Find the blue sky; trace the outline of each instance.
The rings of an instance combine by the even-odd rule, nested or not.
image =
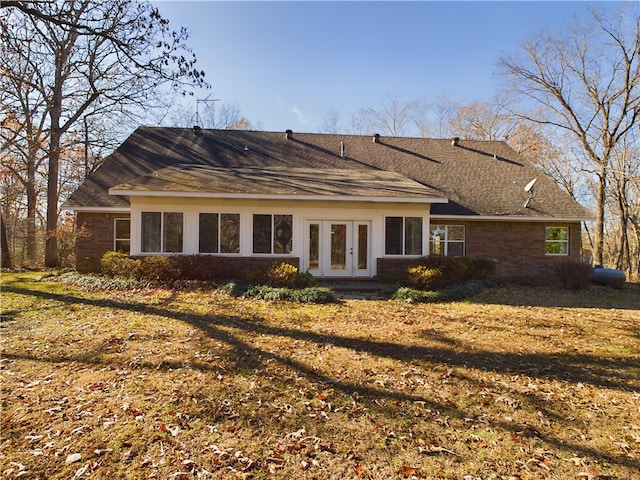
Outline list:
[[[525,2],[513,1],[485,2],[481,1],[345,2],[311,1],[258,2],[182,1],[155,1],[162,15],[169,19],[173,29],[183,25],[191,34],[189,42],[212,89],[195,93],[196,98],[211,97],[239,107],[243,116],[264,130],[318,132],[330,110],[338,112],[342,122],[347,123],[348,117],[364,107],[380,108],[392,94],[402,101],[418,99],[434,105],[444,96],[461,102],[488,101],[497,93],[501,79],[497,73],[497,64],[500,54],[517,51],[524,35],[535,29],[558,31],[568,27],[575,17],[587,17],[589,6],[615,11],[619,6],[619,2]]]

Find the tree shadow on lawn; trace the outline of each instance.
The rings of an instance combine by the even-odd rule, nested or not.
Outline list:
[[[489,304],[528,307],[548,307],[618,309],[623,310],[640,311],[640,283],[627,283],[624,289],[616,289],[612,287],[596,285],[592,285],[588,289],[579,291],[540,286],[523,287],[518,285],[517,289],[528,288],[530,293],[525,300],[523,295],[513,295],[510,286],[491,288],[470,299],[470,303]]]
[[[239,337],[256,334],[292,339],[323,345],[329,344],[356,352],[364,352],[373,356],[407,362],[424,362],[443,366],[469,368],[501,374],[516,375],[520,374],[540,379],[561,381],[629,392],[640,393],[636,372],[640,369],[640,359],[611,359],[589,354],[521,354],[486,351],[458,351],[444,347],[407,346],[400,343],[381,342],[264,325],[259,319],[247,319],[242,317],[192,314],[173,311],[161,307],[115,300],[98,300],[7,286],[4,291],[24,295],[29,295],[71,304],[80,304],[147,314],[183,322],[197,328],[208,338],[226,344],[236,352],[237,369],[257,369],[270,362],[275,362],[296,372],[319,384],[332,387],[348,395],[357,395],[371,400],[384,399],[406,402],[419,402],[428,407],[461,419],[474,418],[475,414],[449,403],[442,403],[422,396],[386,389],[380,389],[337,380],[318,370],[295,360],[254,346]],[[538,432],[534,429],[536,437],[574,456],[576,452],[630,468],[640,468],[640,463],[622,455],[616,456]],[[47,356],[24,354],[4,354],[5,358],[59,363],[76,361],[88,364],[114,363],[99,359],[101,349],[76,356]],[[162,361],[160,365],[152,362],[127,363],[128,367],[155,369],[187,368],[215,373],[218,369],[204,362],[181,362]],[[521,434],[524,426],[512,421],[494,419],[491,424],[507,432]],[[533,392],[520,394],[520,401],[539,407],[549,405],[547,400]],[[480,380],[459,376],[459,380],[472,384],[479,392],[482,388]],[[557,417],[552,420],[570,425],[572,420]],[[232,328],[243,332],[239,336],[224,329]],[[376,409],[373,403],[370,410]]]

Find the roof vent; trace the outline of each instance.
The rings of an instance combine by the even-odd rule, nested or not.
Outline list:
[[[287,140],[291,140],[293,135],[293,131],[291,129],[287,129],[285,133],[285,135]]]
[[[460,138],[458,137],[453,137],[451,141],[451,145],[454,146],[458,146]]]
[[[202,132],[202,128],[200,126],[196,125],[193,126],[193,131],[194,135],[198,136]]]
[[[341,158],[345,159],[345,146],[344,142],[340,142],[340,154]]]
[[[380,141],[380,134],[376,133],[373,136],[373,142],[375,143],[379,143]]]

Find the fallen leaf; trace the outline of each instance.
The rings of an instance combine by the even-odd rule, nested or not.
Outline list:
[[[400,474],[405,477],[409,477],[413,475],[417,472],[417,468],[405,465],[397,472]]]
[[[69,454],[66,458],[65,463],[68,464],[76,462],[81,460],[82,457],[80,453],[72,453],[74,454]]]
[[[365,469],[364,468],[362,465],[356,465],[354,468],[356,474],[359,478],[362,475]]]

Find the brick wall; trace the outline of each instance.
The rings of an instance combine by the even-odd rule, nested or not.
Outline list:
[[[76,246],[75,250],[76,258],[76,270],[82,273],[95,272],[100,272],[100,260],[104,253],[114,249],[114,227],[116,218],[129,218],[129,213],[100,213],[78,212],[76,219],[77,230],[84,229],[89,235],[79,235],[76,241]]]
[[[560,263],[568,260],[579,261],[582,257],[581,227],[579,222],[574,223],[540,222],[466,222],[466,255],[469,256],[496,260],[496,277],[506,279],[529,281],[536,283],[542,282],[555,281],[554,269]],[[553,256],[545,255],[545,227],[569,227],[569,256]]]
[[[491,222],[487,221],[467,222],[438,221],[437,224],[456,225],[465,225],[466,245],[466,256],[496,260],[496,278],[531,283],[553,283],[557,281],[554,271],[558,264],[569,260],[578,262],[582,257],[581,228],[580,223],[535,222]],[[406,270],[413,260],[397,258],[378,258],[377,263],[378,281],[385,283],[394,283],[406,279]],[[545,227],[569,227],[569,256],[545,256]]]

